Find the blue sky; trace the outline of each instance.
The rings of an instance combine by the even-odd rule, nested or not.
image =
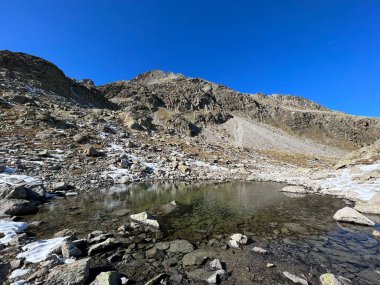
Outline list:
[[[279,93],[303,96],[336,110],[358,115],[380,116],[380,0],[313,0],[242,1],[192,0],[184,1],[154,0],[94,1],[66,0],[2,0],[0,12],[0,48],[29,53],[48,59],[60,67],[67,75],[78,79],[91,78],[98,84],[124,79],[129,79],[140,73],[154,69],[177,72],[223,84],[239,91],[252,93],[261,92],[268,94]]]

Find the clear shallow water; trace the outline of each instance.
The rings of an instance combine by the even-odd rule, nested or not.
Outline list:
[[[316,275],[331,271],[353,280],[355,284],[376,284],[380,276],[376,271],[380,269],[380,242],[372,236],[372,228],[335,223],[332,218],[335,212],[347,204],[342,200],[328,196],[307,195],[294,197],[278,191],[285,185],[273,183],[235,182],[216,184],[188,184],[182,183],[142,184],[114,187],[106,190],[83,194],[66,199],[58,198],[44,205],[36,215],[24,218],[28,221],[43,221],[44,225],[32,232],[39,238],[50,238],[55,232],[67,228],[75,231],[78,237],[84,237],[93,230],[100,230],[114,232],[121,225],[127,222],[129,214],[121,213],[125,208],[135,212],[148,211],[156,215],[164,233],[168,239],[183,238],[195,242],[207,243],[207,240],[218,234],[246,233],[253,237],[257,244],[270,250],[278,263],[292,264],[301,272],[310,272]],[[179,207],[170,213],[164,205],[175,200]]]
[[[332,217],[336,210],[345,205],[342,200],[330,197],[315,196],[293,197],[279,191],[284,185],[274,183],[237,182],[218,184],[140,184],[124,186],[116,186],[106,190],[89,193],[65,199],[61,198],[55,199],[43,206],[37,215],[25,218],[29,221],[41,221],[45,223],[39,234],[48,236],[62,229],[67,228],[73,229],[80,235],[97,229],[108,230],[114,230],[128,220],[128,215],[120,216],[120,210],[129,209],[134,212],[147,211],[156,215],[164,231],[170,235],[195,240],[201,238],[205,233],[214,234],[227,234],[235,232],[248,232],[259,236],[274,237],[281,235],[304,235],[317,234],[335,226]],[[179,206],[169,214],[164,205],[175,200]]]

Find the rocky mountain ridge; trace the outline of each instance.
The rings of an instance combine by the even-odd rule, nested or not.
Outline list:
[[[2,99],[24,104],[39,101],[40,106],[50,103],[69,107],[75,105],[81,108],[98,108],[106,110],[114,110],[127,127],[143,130],[151,130],[182,134],[191,136],[198,135],[210,125],[221,125],[236,116],[272,126],[293,136],[312,140],[319,143],[352,149],[372,143],[380,137],[380,120],[376,118],[358,117],[332,111],[314,102],[300,97],[284,95],[244,94],[233,90],[225,86],[197,78],[191,78],[178,74],[156,70],[141,74],[129,81],[119,81],[96,87],[90,79],[79,81],[68,78],[58,67],[43,59],[26,54],[0,50],[0,90]]]

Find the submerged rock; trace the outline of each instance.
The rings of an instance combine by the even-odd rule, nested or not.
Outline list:
[[[90,258],[86,258],[74,262],[70,264],[60,265],[53,268],[50,272],[45,282],[46,284],[55,285],[69,284],[72,285],[84,285],[87,280],[89,276]]]
[[[309,284],[308,281],[293,274],[286,271],[282,273],[284,274],[284,276],[293,282],[293,283],[303,285],[307,285]]]
[[[375,224],[374,222],[358,212],[354,209],[349,207],[344,207],[336,212],[333,217],[336,221],[346,222],[370,226],[374,226]]]
[[[159,228],[159,224],[157,220],[151,215],[146,212],[141,212],[141,213],[130,215],[130,217],[132,220],[142,224],[150,226],[155,228]]]
[[[322,285],[342,285],[342,283],[336,278],[334,274],[329,273],[325,273],[320,276],[320,280]]]

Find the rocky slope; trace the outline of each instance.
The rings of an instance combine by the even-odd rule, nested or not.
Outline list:
[[[157,71],[152,71],[138,76],[130,81],[115,82],[98,87],[100,91],[112,101],[122,106],[124,110],[130,112],[129,116],[138,118],[147,116],[155,123],[163,129],[170,129],[191,134],[199,134],[203,128],[211,123],[221,124],[234,116],[239,116],[276,127],[283,130],[292,135],[299,136],[323,143],[346,148],[353,148],[371,143],[380,137],[380,120],[373,118],[357,117],[329,110],[320,105],[300,97],[280,95],[246,94],[237,92],[227,87],[197,78],[189,78],[182,75]]]
[[[91,80],[84,80],[80,82],[69,78],[57,67],[53,64],[41,58],[22,53],[9,52],[11,51],[0,51],[0,92],[2,100],[8,98],[17,103],[26,103],[38,98],[62,105],[68,104],[71,105],[75,104],[82,107],[101,108],[110,108],[114,106],[98,92]]]

